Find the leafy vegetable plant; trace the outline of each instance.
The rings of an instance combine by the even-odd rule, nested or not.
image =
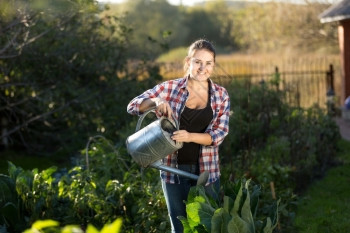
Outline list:
[[[206,232],[217,233],[253,233],[257,232],[272,233],[273,229],[277,226],[278,220],[278,205],[279,201],[276,202],[275,208],[271,216],[269,216],[262,222],[258,220],[254,220],[255,215],[258,205],[260,190],[255,186],[252,192],[249,189],[250,180],[246,181],[241,181],[234,185],[233,186],[233,193],[232,197],[224,195],[223,202],[221,207],[210,197],[207,196],[203,187],[199,186],[193,187],[190,191],[189,197],[186,206],[187,218],[179,216],[179,218],[183,224],[185,233],[202,233]]]

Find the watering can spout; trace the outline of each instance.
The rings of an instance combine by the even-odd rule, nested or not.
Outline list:
[[[160,162],[162,161],[156,161],[156,162],[150,165],[150,166],[159,170],[170,172],[181,176],[186,177],[190,179],[197,180],[197,185],[200,185],[204,186],[207,182],[209,176],[209,172],[207,171],[205,171],[199,175],[199,176],[182,170],[164,165]]]

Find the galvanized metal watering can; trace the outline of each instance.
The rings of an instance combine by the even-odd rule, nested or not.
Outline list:
[[[179,169],[163,165],[160,160],[169,155],[182,148],[183,144],[184,143],[172,141],[171,136],[173,132],[179,130],[179,124],[172,115],[175,124],[169,119],[163,116],[140,130],[142,122],[148,113],[154,112],[155,108],[152,108],[141,115],[139,119],[136,128],[136,132],[128,137],[126,141],[127,151],[132,157],[134,161],[143,167],[150,167],[169,172],[192,179],[197,180],[197,185],[204,185],[207,181],[209,174],[207,171],[198,176],[188,172],[183,171]]]

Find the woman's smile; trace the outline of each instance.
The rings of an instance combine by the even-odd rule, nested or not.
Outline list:
[[[203,50],[199,50],[194,53],[189,65],[189,70],[191,78],[192,78],[199,81],[205,81],[209,78],[213,71],[214,67],[214,57],[212,53],[204,49]]]

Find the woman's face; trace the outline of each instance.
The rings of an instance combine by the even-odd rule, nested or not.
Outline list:
[[[189,71],[190,77],[196,80],[201,81],[205,81],[209,78],[213,71],[215,63],[213,54],[207,50],[203,49],[194,52],[193,56],[189,58],[187,62],[189,63]]]

